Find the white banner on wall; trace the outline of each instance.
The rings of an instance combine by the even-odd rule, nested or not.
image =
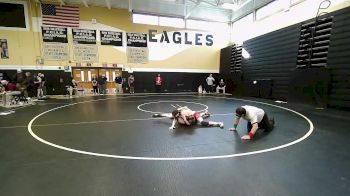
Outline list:
[[[98,62],[98,49],[96,45],[78,44],[73,44],[73,57],[74,61],[81,62]]]
[[[68,44],[52,43],[45,43],[45,41],[42,45],[43,53],[43,58],[46,60],[68,60],[69,58],[69,53]]]
[[[144,47],[127,47],[127,62],[130,63],[148,63],[149,61],[148,57],[149,52],[148,48]]]

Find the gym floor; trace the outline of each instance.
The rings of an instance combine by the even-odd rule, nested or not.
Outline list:
[[[332,109],[317,109],[310,106],[275,103],[269,100],[235,98],[230,96],[183,94],[167,95],[135,94],[133,95],[85,97],[70,100],[50,99],[32,106],[19,108],[12,114],[0,116],[0,195],[9,196],[33,195],[38,196],[73,196],[82,195],[86,196],[133,195],[177,195],[181,196],[192,195],[221,195],[258,196],[335,195],[350,195],[350,151],[349,112]],[[244,141],[239,138],[247,133],[246,124],[242,119],[237,132],[227,131],[232,125],[235,108],[241,105],[253,105],[264,109],[276,122],[275,129],[270,132],[258,131],[256,137],[250,141]],[[174,130],[168,130],[172,120],[165,118],[151,118],[153,112],[170,112],[177,106],[187,106],[191,109],[201,111],[208,109],[211,114],[208,120],[224,122],[225,127],[180,127]]]

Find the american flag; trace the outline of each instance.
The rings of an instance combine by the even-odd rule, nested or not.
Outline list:
[[[62,6],[47,4],[43,4],[41,5],[42,9],[42,24],[45,25],[51,26],[72,27],[79,27],[79,7],[71,6]]]

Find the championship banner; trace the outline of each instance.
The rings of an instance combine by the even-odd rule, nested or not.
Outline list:
[[[127,62],[130,63],[148,63],[149,59],[148,60],[149,53],[148,48],[142,47],[127,47]]]
[[[67,60],[69,59],[69,55],[68,44],[60,43],[44,43],[42,44],[43,54],[43,58],[47,60]]]
[[[82,29],[72,29],[73,41],[74,44],[96,44],[96,30]]]
[[[139,33],[126,33],[127,37],[127,46],[130,47],[147,47],[147,34]]]
[[[126,33],[127,35],[127,59],[128,63],[148,63],[148,56],[149,52],[147,46],[147,34],[137,33]]]
[[[73,44],[73,57],[74,61],[81,62],[98,62],[98,49],[96,45],[89,45],[77,44]]]
[[[122,37],[123,33],[122,32],[104,31],[100,31],[101,43],[101,45],[106,45],[119,46],[123,46],[122,41],[123,41]]]
[[[42,36],[43,42],[49,42],[64,43],[68,43],[67,28],[59,27],[48,27],[42,26]]]

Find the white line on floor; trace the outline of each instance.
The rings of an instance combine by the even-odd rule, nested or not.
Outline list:
[[[247,102],[251,102],[260,104],[267,105],[289,111],[298,115],[305,119],[309,124],[309,129],[305,135],[298,139],[283,145],[278,146],[266,149],[248,152],[225,155],[211,156],[189,157],[147,157],[125,156],[99,153],[84,151],[66,147],[52,143],[41,138],[34,133],[32,129],[32,125],[35,120],[41,116],[52,111],[58,110],[58,109],[78,104],[84,103],[91,102],[91,101],[80,102],[54,108],[41,113],[33,118],[29,123],[27,127],[30,134],[36,139],[41,142],[51,146],[57,148],[68,151],[82,154],[96,156],[114,158],[122,159],[145,160],[171,161],[197,160],[218,159],[237,157],[252,155],[264,153],[273,151],[285,148],[291,146],[300,142],[304,140],[310,136],[313,132],[314,128],[312,121],[305,116],[300,113],[290,109],[280,106],[262,102],[240,99],[232,98],[216,97],[221,98],[234,100],[238,100]],[[107,99],[101,99],[102,101]],[[95,101],[100,101],[98,100],[92,100]]]

